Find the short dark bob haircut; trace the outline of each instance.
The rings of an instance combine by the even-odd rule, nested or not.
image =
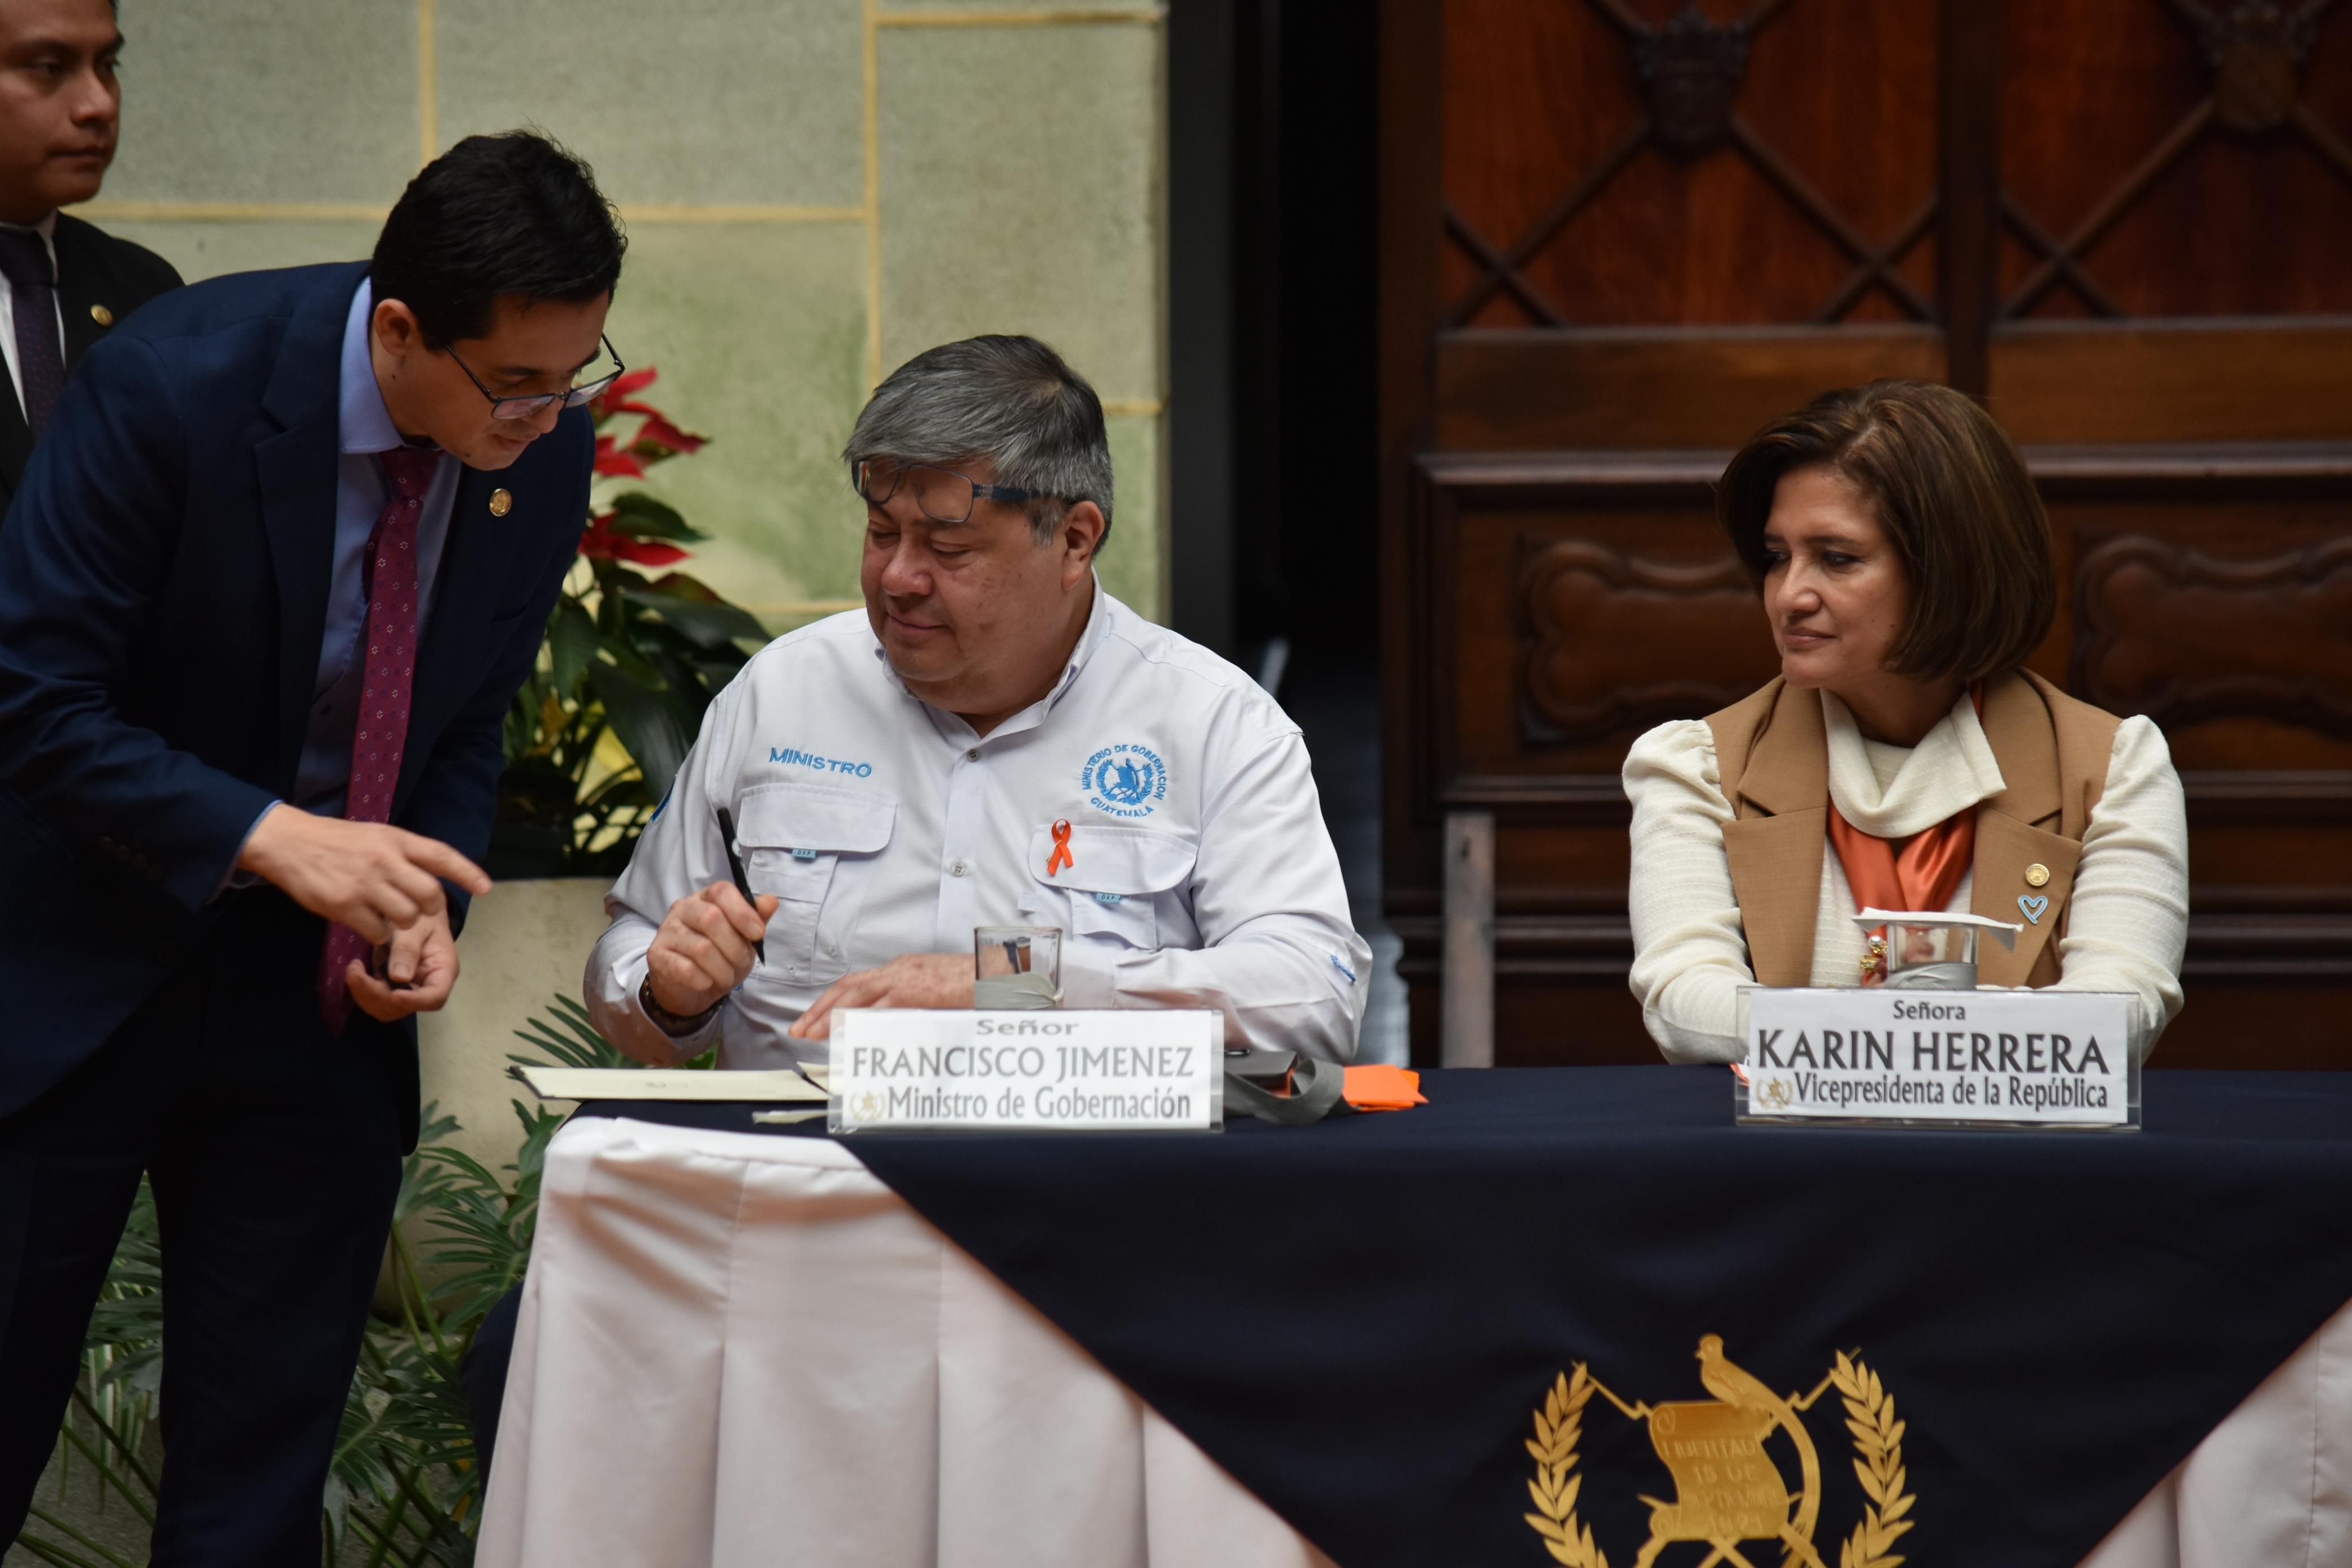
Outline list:
[[[415,174],[388,217],[375,246],[371,269],[375,300],[398,299],[415,314],[427,347],[436,350],[490,333],[500,298],[511,295],[525,302],[585,303],[614,291],[626,244],[612,205],[597,188],[589,166],[551,140],[530,130],[466,137]]]
[[[1717,519],[1760,591],[1769,570],[1763,537],[1782,476],[1815,465],[1834,470],[1863,492],[1897,553],[1914,593],[1908,618],[1887,663],[1891,672],[1916,680],[1979,680],[2018,669],[2045,639],[2055,619],[2057,588],[2048,517],[2015,445],[1976,402],[1947,386],[1913,381],[1885,380],[1829,392],[1759,432],[1732,458],[1716,492]]]

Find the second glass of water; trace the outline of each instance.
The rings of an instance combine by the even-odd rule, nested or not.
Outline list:
[[[1063,934],[1059,927],[1008,926],[977,926],[974,931],[975,988],[974,1007],[982,1011],[1057,1008],[1062,1001],[1059,965]]]

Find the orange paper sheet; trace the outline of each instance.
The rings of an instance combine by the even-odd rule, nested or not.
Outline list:
[[[1403,1110],[1428,1102],[1419,1092],[1418,1073],[1397,1066],[1377,1065],[1348,1066],[1343,1072],[1343,1099],[1359,1112]]]

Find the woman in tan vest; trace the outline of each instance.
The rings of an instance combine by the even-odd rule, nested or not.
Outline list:
[[[2136,1040],[2143,1053],[2179,1008],[2188,889],[2183,795],[2162,735],[2145,716],[2123,720],[2070,697],[2021,666],[2051,632],[2057,593],[2047,517],[2014,446],[1968,397],[1933,383],[1886,382],[1830,393],[1760,433],[1728,465],[1717,492],[1717,517],[1759,587],[1783,673],[1748,698],[1707,718],[1661,725],[1633,744],[1622,773],[1633,812],[1630,916],[1636,954],[1630,979],[1652,1036],[1671,1061],[1737,1061],[1738,987],[1874,984],[1881,966],[1852,917],[1860,907],[1972,912],[2024,925],[2012,952],[1988,939],[1979,948],[1980,983],[2133,993]]]

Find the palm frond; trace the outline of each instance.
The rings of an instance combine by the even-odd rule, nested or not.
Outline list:
[[[604,1038],[595,1028],[584,1006],[575,998],[559,993],[550,998],[553,1015],[530,1019],[524,1029],[514,1030],[515,1037],[555,1058],[553,1065],[579,1068],[629,1068],[640,1065]],[[524,1065],[550,1065],[540,1058],[509,1052],[508,1060]]]

